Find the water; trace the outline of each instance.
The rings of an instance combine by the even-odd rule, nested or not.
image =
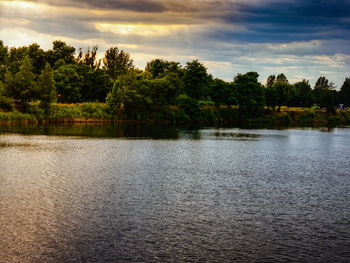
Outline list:
[[[350,262],[350,129],[303,129],[269,130],[218,129],[212,128],[195,130],[161,125],[100,126],[0,127],[0,262],[253,262]]]

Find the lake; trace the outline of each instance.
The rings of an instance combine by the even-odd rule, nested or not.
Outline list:
[[[0,126],[0,262],[251,262],[350,262],[350,129],[340,128],[251,129],[178,127],[170,125],[123,124],[114,126],[107,125],[37,126]]]

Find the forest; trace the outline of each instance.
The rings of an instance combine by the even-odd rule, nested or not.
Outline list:
[[[291,84],[283,72],[269,76],[265,86],[258,81],[258,72],[249,72],[234,76],[230,82],[213,77],[199,60],[188,61],[183,67],[179,62],[154,59],[142,70],[135,67],[130,54],[113,46],[106,51],[102,59],[98,59],[98,46],[79,50],[61,41],[54,41],[52,49],[44,51],[38,44],[20,47],[8,47],[0,40],[0,120],[14,120],[18,119],[57,120],[67,118],[81,118],[141,120],[198,121],[240,121],[259,118],[267,113],[285,118],[291,118],[280,113],[283,107],[296,107],[309,108],[303,113],[305,118],[315,118],[315,112],[323,110],[328,117],[334,115],[340,104],[346,107],[350,106],[350,77],[345,79],[339,90],[325,76],[319,76],[313,88],[307,79]]]

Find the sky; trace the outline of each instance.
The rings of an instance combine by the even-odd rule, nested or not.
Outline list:
[[[36,42],[44,49],[51,49],[53,40],[61,40],[72,46],[85,49],[98,44],[101,58],[108,48],[116,46],[131,54],[136,66],[143,69],[147,62],[155,58],[177,61],[183,64],[198,58],[213,76],[229,81],[240,72],[257,71],[260,75],[259,79],[263,84],[269,75],[283,72],[291,83],[307,78],[313,86],[318,76],[325,76],[339,88],[346,77],[350,77],[350,0],[215,0],[38,0],[16,1],[0,0],[0,38],[8,47],[28,45]]]

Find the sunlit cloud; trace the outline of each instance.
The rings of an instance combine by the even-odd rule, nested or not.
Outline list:
[[[0,1],[0,38],[9,46],[22,46],[35,42],[45,49],[51,48],[53,40],[60,39],[77,48],[85,48],[98,45],[100,58],[110,46],[117,46],[131,54],[137,67],[144,68],[147,62],[156,57],[179,61],[184,65],[189,60],[200,59],[214,76],[230,80],[237,74],[249,71],[260,72],[260,79],[263,83],[269,74],[285,73],[292,82],[305,78],[314,81],[323,74],[339,85],[349,76],[350,60],[350,38],[349,1],[256,0],[122,0],[37,0],[7,1]]]

